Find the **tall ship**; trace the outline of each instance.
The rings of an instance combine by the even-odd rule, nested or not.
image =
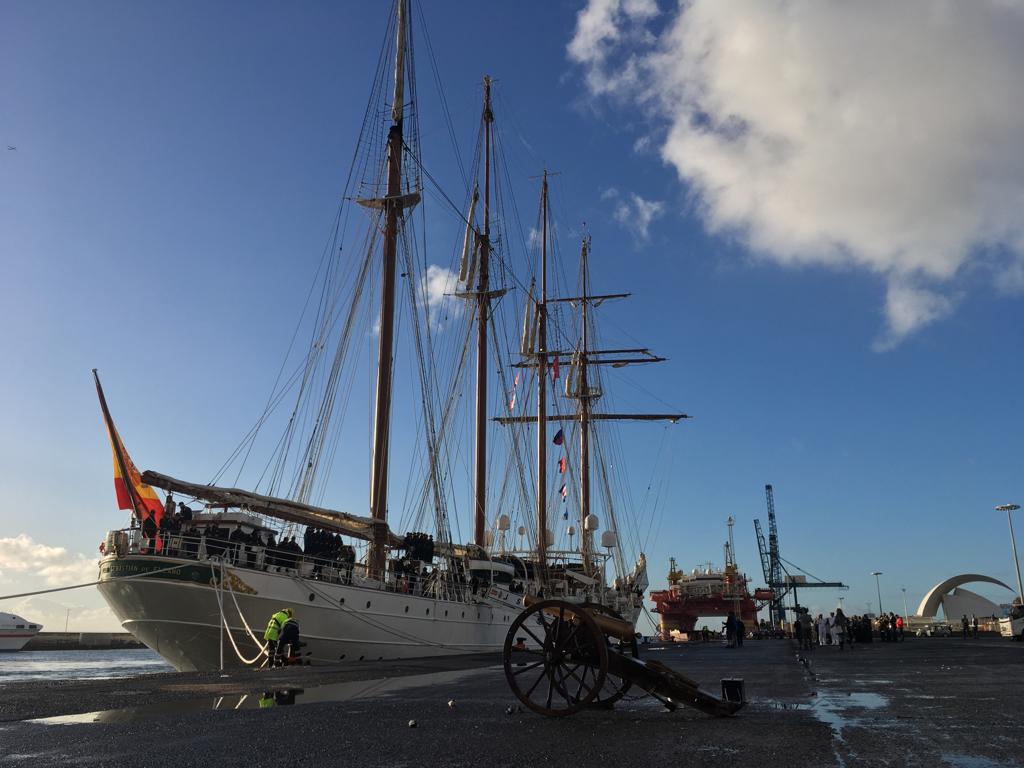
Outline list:
[[[752,628],[757,624],[757,600],[766,600],[772,595],[766,590],[757,590],[753,596],[749,591],[747,576],[741,572],[736,564],[733,535],[734,518],[730,517],[727,522],[729,539],[724,545],[725,565],[720,569],[709,562],[695,567],[688,573],[679,568],[675,558],[670,558],[670,567],[667,575],[668,589],[652,592],[650,597],[654,604],[654,612],[659,615],[658,635],[661,640],[685,640],[694,632],[699,618],[714,617],[727,617],[730,612],[742,620],[747,627]]]
[[[684,420],[685,413],[618,413],[600,410],[603,369],[663,360],[646,349],[603,348],[595,344],[597,306],[629,294],[590,291],[590,237],[582,237],[577,280],[557,282],[548,263],[555,255],[547,171],[541,175],[537,225],[517,256],[502,212],[509,194],[489,78],[484,78],[478,142],[461,207],[441,188],[421,158],[411,27],[423,20],[407,0],[395,0],[342,205],[305,316],[310,339],[296,364],[284,364],[262,414],[219,472],[209,482],[193,482],[155,471],[138,471],[113,422],[98,375],[96,387],[112,448],[118,507],[131,513],[129,525],[106,534],[97,588],[125,628],[180,671],[260,664],[265,660],[261,630],[273,613],[289,607],[301,625],[304,661],[321,664],[499,651],[527,595],[595,604],[636,624],[648,584],[642,540],[621,480],[610,468],[617,421]],[[329,503],[337,488],[328,478],[337,455],[358,451],[344,419],[360,377],[360,348],[370,338],[377,346],[367,397],[371,427],[367,513],[339,511]],[[424,208],[427,191],[455,220],[450,270],[427,262]],[[240,481],[274,423],[281,428],[247,488]],[[460,508],[470,513],[472,535],[460,542]],[[399,457],[409,462],[408,470],[392,470]],[[358,219],[362,234],[348,237]]]

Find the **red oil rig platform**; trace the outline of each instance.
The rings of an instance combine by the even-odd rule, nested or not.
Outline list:
[[[773,598],[770,590],[756,590],[752,596],[748,590],[748,580],[745,574],[740,573],[735,562],[732,531],[734,521],[731,516],[728,521],[729,540],[725,545],[725,569],[715,569],[710,563],[687,574],[678,569],[675,558],[670,558],[670,570],[667,578],[669,586],[667,590],[650,593],[655,604],[654,611],[660,615],[659,635],[662,640],[682,639],[680,635],[692,633],[699,617],[716,616],[727,617],[731,610],[750,628],[756,627],[758,604]]]

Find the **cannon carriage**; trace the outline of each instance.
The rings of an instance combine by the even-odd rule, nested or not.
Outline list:
[[[598,604],[577,604],[555,599],[540,600],[527,597],[524,601],[526,608],[511,625],[503,648],[503,662],[506,678],[514,694],[530,710],[546,716],[568,716],[590,707],[612,708],[633,686],[660,700],[669,711],[681,705],[691,706],[713,716],[731,716],[745,704],[743,680],[722,679],[722,696],[718,697],[700,688],[698,683],[654,660],[641,660],[634,627],[611,609]]]

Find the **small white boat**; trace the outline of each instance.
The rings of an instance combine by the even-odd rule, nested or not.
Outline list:
[[[42,626],[28,621],[21,617],[14,614],[0,612],[0,651],[19,651],[28,643],[30,639],[41,631]]]

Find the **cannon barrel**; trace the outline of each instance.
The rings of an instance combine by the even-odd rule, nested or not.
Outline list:
[[[595,622],[600,630],[607,636],[614,637],[625,642],[631,641],[636,635],[635,628],[630,622],[594,612],[583,607]],[[535,603],[541,602],[543,599],[527,595],[523,599],[524,606],[528,608]],[[557,618],[559,611],[555,608],[547,608],[544,612]]]

